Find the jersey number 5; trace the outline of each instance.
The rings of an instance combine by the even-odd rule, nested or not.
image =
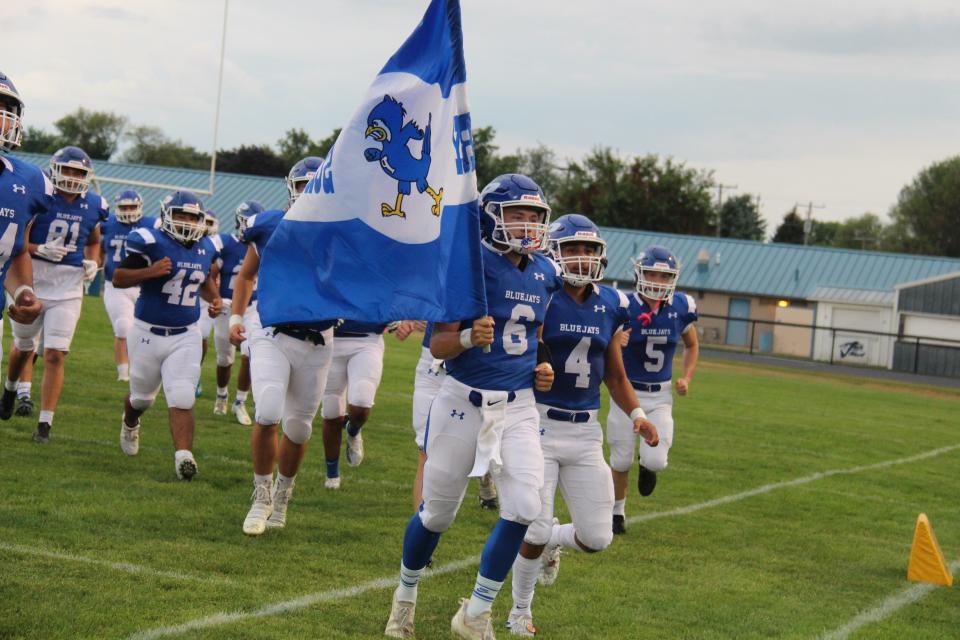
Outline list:
[[[204,279],[204,274],[200,271],[191,271],[189,277],[189,282],[184,286],[187,273],[186,269],[180,269],[173,277],[164,284],[161,290],[163,293],[168,294],[168,304],[190,307],[195,306],[197,292]]]
[[[647,372],[655,373],[661,371],[665,362],[665,353],[656,348],[666,345],[668,341],[668,337],[664,336],[647,336],[646,341],[644,367]]]

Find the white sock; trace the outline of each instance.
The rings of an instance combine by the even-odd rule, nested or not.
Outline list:
[[[175,463],[179,465],[180,462],[185,459],[191,459],[193,458],[192,454],[190,450],[176,450],[175,453]]]
[[[397,599],[406,602],[416,602],[417,596],[417,587],[424,569],[416,570],[412,570],[405,567],[401,561],[400,577],[399,584],[396,591]]]
[[[525,558],[518,554],[512,568],[512,591],[513,605],[511,613],[524,613],[529,615],[541,563],[541,558],[531,559]]]
[[[235,404],[244,404],[248,395],[248,391],[242,391],[238,390],[236,394]]]
[[[31,392],[32,382],[18,382],[16,385],[17,394],[19,398],[20,397],[30,398]]]
[[[117,369],[118,377],[127,377],[129,373],[129,364],[118,364]]]
[[[219,387],[218,385],[217,390],[217,397],[220,398],[224,398],[228,397],[229,389],[228,387]]]
[[[263,475],[254,473],[254,481],[255,485],[266,484],[273,485],[273,478],[272,474],[265,474]]]
[[[556,523],[552,528],[548,546],[560,546],[564,548],[582,550],[576,542],[576,533],[574,525],[571,523],[561,525]]]
[[[467,607],[466,614],[472,617],[477,617],[491,610],[493,601],[502,587],[503,582],[498,582],[485,578],[478,573],[474,589],[469,600]]]
[[[17,390],[19,385],[17,381],[6,378],[4,384],[5,390],[9,391],[13,391]]]
[[[613,511],[613,514],[616,515],[625,516],[625,498],[620,500],[615,500]]]
[[[295,485],[295,475],[291,477],[285,476],[278,471],[277,475],[276,484],[276,491],[285,490],[291,488]]]
[[[38,422],[42,423],[46,423],[52,425],[53,420],[54,416],[54,411],[41,410],[39,414]]]

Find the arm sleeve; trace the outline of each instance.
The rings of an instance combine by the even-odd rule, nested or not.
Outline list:
[[[131,269],[141,269],[149,266],[149,260],[143,254],[131,253],[126,255],[122,261],[116,268]]]

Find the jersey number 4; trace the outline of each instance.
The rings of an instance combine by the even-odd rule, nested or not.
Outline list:
[[[189,278],[187,278],[187,270],[181,268],[173,277],[164,284],[161,290],[163,293],[168,294],[167,304],[193,307],[196,303],[196,296],[200,286],[204,280],[204,274],[200,271],[190,271]],[[184,281],[188,279],[190,281],[184,286]]]

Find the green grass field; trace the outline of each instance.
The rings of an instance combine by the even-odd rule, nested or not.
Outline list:
[[[627,504],[630,530],[601,555],[565,554],[557,585],[538,590],[533,613],[543,638],[819,638],[854,622],[858,615],[877,609],[880,620],[858,627],[849,638],[960,638],[960,592],[957,588],[917,589],[904,576],[917,513],[927,512],[949,563],[960,559],[960,394],[943,390],[704,361],[687,396],[674,404],[677,432],[669,466],[652,497],[641,499],[633,490]],[[100,299],[86,300],[49,446],[30,441],[35,419],[16,418],[0,425],[0,638],[369,638],[381,635],[398,566],[417,457],[409,425],[413,370],[420,346],[388,338],[385,374],[372,419],[364,432],[368,457],[356,470],[342,465],[343,489],[325,491],[319,435],[299,477],[286,529],[250,539],[240,532],[252,488],[247,428],[212,415],[214,357],[207,357],[203,381],[206,392],[196,405],[198,478],[190,484],[175,480],[166,415],[162,400],[144,416],[139,457],[124,457],[117,444],[124,385],[115,381],[110,330]],[[417,614],[418,638],[449,638],[449,620],[473,585],[477,557],[496,514],[478,509],[474,483],[452,529],[443,538],[433,564],[442,573],[422,581]],[[500,637],[510,601],[508,585],[493,608]]]

